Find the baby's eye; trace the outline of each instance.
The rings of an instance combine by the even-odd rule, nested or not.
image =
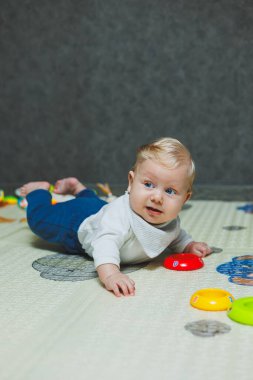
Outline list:
[[[169,189],[166,189],[166,193],[170,195],[172,195],[176,194],[176,191],[171,188],[167,188]]]
[[[154,184],[151,182],[145,182],[144,185],[146,188],[154,188]]]

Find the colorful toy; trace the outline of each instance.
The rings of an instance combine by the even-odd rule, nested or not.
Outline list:
[[[115,195],[113,195],[110,187],[108,183],[103,183],[105,184],[99,183],[96,184],[99,189],[105,194],[105,197],[100,197],[103,199],[108,202],[110,202],[117,198]]]
[[[4,191],[2,190],[0,190],[0,202],[2,202],[4,197]]]
[[[250,325],[253,325],[253,297],[246,297],[235,300],[233,303],[230,310],[228,312],[228,317],[233,320],[239,323]]]
[[[0,205],[3,207],[9,205],[14,205],[18,203],[18,198],[14,196],[9,195],[7,196],[4,195],[4,191],[2,190],[0,190]]]
[[[172,270],[181,271],[187,271],[194,270],[202,268],[204,264],[203,260],[199,257],[191,253],[179,253],[177,254],[173,254],[169,256],[165,259],[163,264],[165,268]]]
[[[191,306],[192,306],[198,309],[209,311],[222,311],[227,310],[231,307],[232,303],[234,300],[234,298],[231,293],[228,292],[224,290],[215,288],[205,288],[207,289],[203,289],[199,290],[192,295],[190,301]]]
[[[244,285],[253,286],[253,255],[244,255],[242,256],[232,257],[232,261],[224,263],[218,266],[216,269],[219,273],[224,274],[229,276],[228,281],[239,285]]]
[[[4,202],[6,202],[8,204],[13,205],[17,204],[18,200],[17,197],[13,196],[4,196],[3,201]]]

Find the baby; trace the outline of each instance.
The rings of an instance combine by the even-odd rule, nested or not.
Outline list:
[[[48,182],[31,182],[23,186],[20,190],[22,196],[26,196],[28,202],[27,213],[28,224],[33,232],[45,240],[63,245],[69,253],[81,253],[85,252],[92,257],[100,280],[108,290],[113,292],[117,296],[135,295],[135,282],[126,275],[120,272],[120,263],[126,264],[146,262],[158,256],[168,247],[175,252],[190,252],[202,257],[212,252],[206,243],[193,241],[190,235],[180,228],[180,220],[178,215],[184,204],[191,196],[195,170],[194,163],[189,152],[185,146],[177,140],[172,138],[161,138],[151,143],[141,146],[138,150],[135,164],[128,174],[128,188],[125,194],[108,204],[99,198],[92,190],[88,189],[76,178],[66,178],[56,182],[54,192],[60,194],[74,194],[74,199],[52,205]]]

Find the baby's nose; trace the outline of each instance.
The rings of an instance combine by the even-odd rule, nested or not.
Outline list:
[[[158,203],[162,203],[163,199],[163,195],[161,190],[157,189],[155,189],[154,193],[152,195],[152,199],[153,201]]]

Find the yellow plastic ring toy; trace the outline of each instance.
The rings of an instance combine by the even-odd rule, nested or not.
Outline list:
[[[237,299],[232,305],[231,309],[228,312],[228,317],[233,320],[239,323],[250,325],[253,325],[253,297],[245,297],[243,298]]]
[[[224,290],[215,288],[205,288],[207,289],[203,289],[199,290],[192,295],[190,301],[191,306],[192,306],[198,309],[209,311],[222,311],[227,310],[231,307],[233,300],[234,302],[234,297],[228,292]]]

